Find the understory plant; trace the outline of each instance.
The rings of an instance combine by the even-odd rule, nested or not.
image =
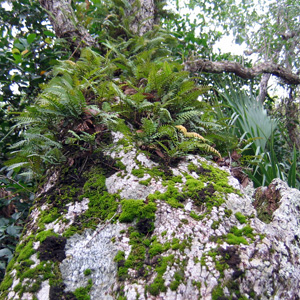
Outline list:
[[[256,186],[264,186],[269,185],[274,178],[279,178],[287,182],[290,187],[300,187],[297,177],[297,153],[294,146],[292,157],[289,168],[284,168],[284,162],[279,160],[275,150],[274,143],[275,136],[278,137],[278,121],[269,116],[261,103],[251,94],[243,90],[237,91],[231,86],[227,89],[225,85],[221,87],[225,91],[221,94],[225,102],[231,109],[232,113],[229,122],[233,125],[232,129],[239,138],[244,141],[245,146],[241,151],[252,171],[247,171],[247,165],[245,170],[248,175],[253,181]]]

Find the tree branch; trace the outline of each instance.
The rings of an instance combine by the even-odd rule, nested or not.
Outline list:
[[[225,61],[221,62],[214,62],[207,60],[200,59],[198,60],[185,62],[185,68],[187,71],[194,72],[221,73],[226,72],[233,73],[242,78],[247,79],[252,79],[261,74],[270,74],[282,79],[285,83],[290,84],[300,84],[300,77],[287,69],[282,67],[277,64],[269,62],[262,63],[255,66],[251,68],[245,68],[240,64],[236,62]]]

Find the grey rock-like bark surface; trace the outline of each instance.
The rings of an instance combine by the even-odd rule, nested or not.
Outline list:
[[[153,29],[153,26],[158,22],[155,18],[155,9],[156,9],[155,5],[154,0],[142,0],[138,1],[134,0],[130,0],[128,1],[131,5],[131,9],[127,11],[128,15],[134,16],[134,18],[130,25],[130,30],[131,28],[132,32],[141,36],[147,32]]]
[[[108,195],[119,194],[119,204],[114,216],[105,221],[97,220],[98,226],[66,237],[65,258],[54,261],[41,261],[39,249],[48,239],[38,237],[47,232],[59,237],[78,222],[78,217],[89,210],[92,199],[84,197],[70,203],[65,204],[63,216],[45,224],[41,223],[43,212],[53,209],[51,202],[43,200],[33,208],[26,232],[20,242],[24,250],[32,239],[32,248],[27,256],[24,251],[18,250],[14,263],[8,271],[8,275],[11,281],[6,292],[1,294],[2,299],[24,299],[53,300],[58,294],[54,287],[61,286],[60,299],[70,299],[80,290],[84,290],[91,300],[134,299],[231,299],[279,299],[292,300],[299,299],[300,281],[300,191],[290,188],[278,178],[272,182],[270,188],[277,193],[278,207],[273,213],[271,221],[267,224],[258,219],[253,203],[252,193],[245,192],[236,179],[230,176],[229,172],[197,156],[188,156],[176,166],[168,169],[168,176],[158,172],[159,164],[152,161],[134,148],[130,149],[121,148],[106,152],[112,158],[123,163],[122,169],[107,177],[105,181]],[[138,214],[133,222],[120,223],[125,198],[129,201],[142,201],[145,208],[152,200],[156,207],[153,230],[142,234]],[[59,280],[59,286],[51,275],[24,276],[42,263],[52,268]],[[53,180],[59,181],[59,176],[50,176],[52,183],[47,182],[40,198],[44,199],[55,184]],[[134,171],[143,169],[145,173],[138,177]],[[206,181],[210,173],[215,181]],[[196,191],[198,196],[194,198],[192,191]],[[56,246],[54,236],[51,244]]]
[[[88,30],[79,24],[73,10],[71,6],[71,0],[39,0],[41,6],[45,9],[49,16],[52,25],[55,32],[58,37],[63,38],[69,39],[69,43],[77,45],[82,44],[82,46],[95,46],[96,42],[93,37],[89,34]]]

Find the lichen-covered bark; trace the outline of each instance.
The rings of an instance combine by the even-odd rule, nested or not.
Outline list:
[[[67,39],[71,44],[75,44],[77,47],[80,43],[83,46],[93,46],[97,43],[95,41],[89,33],[88,30],[79,24],[72,8],[71,5],[72,0],[39,0],[41,6],[45,9],[49,16],[52,25],[57,37]]]
[[[131,9],[127,11],[129,15],[134,16],[133,20],[130,24],[130,28],[133,32],[133,33],[137,34],[141,36],[147,32],[153,29],[153,27],[156,23],[157,21],[155,18],[155,9],[156,9],[155,5],[154,0],[142,0],[138,1],[134,0],[130,0],[128,1],[131,5]]]
[[[199,157],[190,155],[171,168],[165,169],[134,148],[129,149],[121,146],[106,151],[111,160],[103,170],[103,158],[93,157],[92,163],[87,165],[88,172],[76,181],[70,182],[68,172],[54,172],[41,191],[40,196],[32,210],[27,226],[1,287],[0,299],[10,300],[23,299],[51,300],[56,299],[83,299],[89,296],[91,300],[136,299],[235,299],[277,299],[296,300],[300,286],[300,222],[299,217],[300,191],[288,188],[281,180],[274,180],[268,191],[264,189],[265,201],[276,204],[269,213],[271,217],[268,224],[260,220],[252,203],[253,189],[244,190],[235,178],[231,177],[227,170],[223,170]],[[114,133],[115,143],[122,136]]]

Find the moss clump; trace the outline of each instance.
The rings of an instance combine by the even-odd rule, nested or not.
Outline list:
[[[219,221],[213,221],[213,222],[211,226],[212,229],[216,230],[219,226],[219,225],[221,222],[221,220],[217,220]]]
[[[139,184],[143,185],[148,186],[151,180],[151,177],[149,178],[148,179],[139,181]]]
[[[199,215],[197,214],[193,211],[191,211],[190,214],[191,217],[197,221],[199,221],[203,219],[204,217],[204,215]]]
[[[166,292],[167,289],[164,283],[165,283],[165,280],[161,277],[163,276],[158,275],[154,280],[154,281],[149,287],[148,285],[148,290],[151,295],[155,296],[159,295],[160,292]]]
[[[122,208],[122,212],[119,217],[119,221],[122,222],[131,222],[135,219],[137,218],[139,220],[143,219],[147,219],[154,220],[155,216],[156,207],[155,203],[151,202],[147,204],[145,204],[143,200],[128,199],[126,200],[121,201]]]
[[[78,288],[74,291],[74,294],[77,300],[90,300],[90,298],[89,293],[92,287],[92,281],[90,278],[88,281],[88,285],[86,287],[82,287]]]
[[[245,224],[247,221],[247,219],[242,213],[238,212],[234,214],[236,215],[235,216],[237,220],[238,220],[240,224]]]
[[[13,279],[8,273],[4,278],[2,282],[1,283],[0,287],[0,291],[4,291],[3,292],[8,290],[11,286],[13,282]]]
[[[43,231],[39,232],[36,236],[36,240],[37,240],[41,242],[45,241],[46,238],[50,236],[54,236],[58,237],[59,236],[55,233],[54,233],[52,229],[51,230]]]
[[[84,274],[85,276],[89,276],[91,273],[92,272],[91,269],[86,269],[85,271],[84,269]]]
[[[228,233],[227,235],[226,242],[231,245],[237,245],[241,244],[248,245],[249,243],[247,241],[244,237],[240,237],[235,235],[231,233]]]
[[[252,228],[248,225],[246,225],[246,226],[240,229],[239,229],[235,226],[234,226],[230,229],[230,233],[227,234],[226,239],[225,241],[229,244],[234,245],[244,244],[247,245],[249,244],[245,237],[247,237],[253,240],[254,240],[253,228]]]
[[[145,174],[145,170],[143,169],[133,169],[131,173],[135,176],[139,178],[143,178]]]
[[[249,238],[254,239],[253,231],[253,227],[252,229],[249,225],[246,225],[246,226],[240,229],[239,229],[235,226],[233,226],[230,230],[230,232],[234,234],[236,236],[245,236]]]
[[[165,251],[165,250],[164,246],[160,243],[156,241],[156,238],[155,241],[153,241],[149,248],[149,252],[148,252],[150,256],[150,258],[151,258],[159,254],[160,254]]]
[[[215,287],[212,291],[212,300],[216,300],[223,299],[224,295],[223,288],[219,285]]]
[[[183,196],[174,185],[176,184],[170,181],[169,180],[167,190],[165,193],[161,193],[158,191],[157,191],[153,194],[148,196],[148,199],[153,201],[156,200],[162,200],[169,204],[171,206],[175,208],[182,208],[185,206],[181,203],[184,198]]]
[[[77,231],[78,233],[78,228],[74,226],[70,226],[69,228],[65,230],[62,236],[67,238],[73,236]]]
[[[44,211],[43,211],[39,220],[39,227],[43,224],[47,224],[52,222],[59,218],[62,215],[58,212],[58,208],[57,207],[53,207],[48,210]]]
[[[180,270],[180,271],[175,272],[174,277],[175,280],[170,283],[170,289],[173,291],[177,290],[177,289],[180,284],[184,279],[184,275],[183,271]]]
[[[81,222],[81,230],[85,228],[93,228],[97,226],[96,219],[104,220],[112,218],[116,211],[118,207],[119,195],[114,194],[110,194],[107,192],[105,183],[106,177],[102,173],[102,169],[96,168],[86,175],[88,179],[84,185],[83,189],[85,193],[81,196],[89,198],[89,209],[83,214],[78,218]]]
[[[35,252],[35,250],[33,248],[33,242],[31,239],[25,246],[22,244],[21,243],[18,247],[17,245],[15,252],[18,253],[19,253],[18,256],[17,261],[20,262],[24,261],[25,260],[30,258]]]

